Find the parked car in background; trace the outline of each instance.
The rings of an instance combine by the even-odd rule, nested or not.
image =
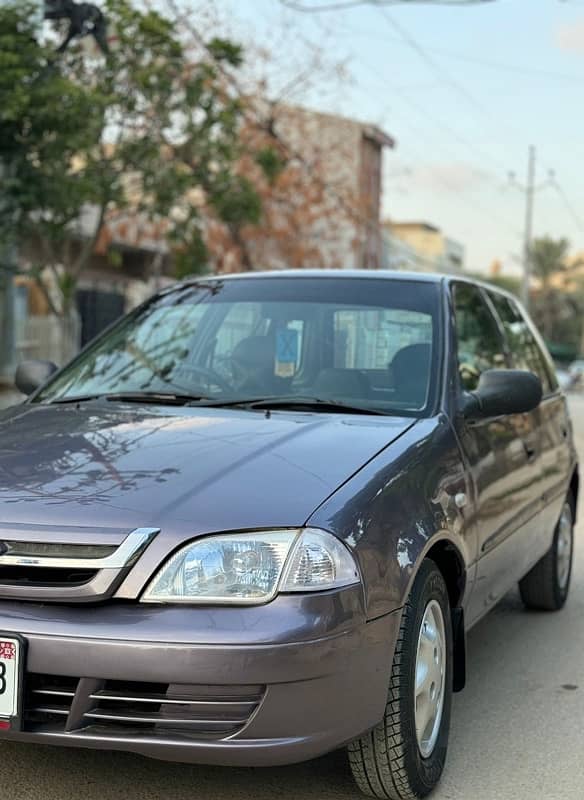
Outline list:
[[[556,368],[556,374],[560,388],[564,391],[568,391],[576,387],[580,380],[579,376],[567,370],[559,368]]]
[[[357,785],[369,796],[394,799],[426,796],[438,782],[446,759],[452,694],[465,684],[465,635],[517,581],[526,607],[557,612],[568,598],[579,477],[568,409],[543,342],[513,296],[465,279],[392,273],[299,271],[191,280],[156,296],[105,333],[60,371],[42,361],[20,365],[16,383],[30,399],[0,416],[0,736],[5,740],[131,751],[160,759],[226,765],[274,765],[302,761],[346,745]]]
[[[581,383],[584,375],[584,359],[579,359],[572,362],[569,367],[568,371],[573,380],[574,383],[577,384]]]

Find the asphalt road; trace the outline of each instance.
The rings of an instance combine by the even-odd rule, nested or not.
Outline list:
[[[469,679],[466,691],[455,697],[449,760],[442,784],[432,798],[443,800],[579,800],[584,797],[584,557],[577,557],[571,595],[566,608],[558,615],[525,613],[514,593],[469,634]],[[4,744],[0,745],[0,781],[3,796],[11,800],[84,798],[88,800],[145,800],[169,798],[173,800],[240,800],[252,797],[256,800],[350,800],[357,799],[343,753],[337,753],[304,765],[266,770],[210,768],[165,764],[130,755]],[[574,398],[572,403],[580,450],[584,453],[584,398]],[[578,527],[579,551],[584,550],[584,518]]]

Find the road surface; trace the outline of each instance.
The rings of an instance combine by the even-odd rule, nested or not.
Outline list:
[[[576,559],[571,596],[564,611],[556,615],[524,613],[515,593],[507,597],[494,612],[469,634],[469,678],[466,690],[455,697],[448,764],[441,786],[432,797],[436,800],[581,800],[584,796],[584,555]],[[308,764],[268,770],[210,768],[167,764],[124,754],[5,744],[0,745],[0,777],[3,796],[11,800],[66,800],[80,798],[87,800],[245,800],[274,800],[355,800],[358,796],[352,784],[343,753],[336,753]],[[584,397],[571,400],[580,450],[584,454]],[[584,552],[584,518],[578,526],[578,552]]]

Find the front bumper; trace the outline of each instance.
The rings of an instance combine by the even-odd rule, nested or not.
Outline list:
[[[28,642],[22,731],[0,732],[1,739],[128,751],[164,760],[225,765],[258,766],[287,764],[313,758],[345,744],[377,724],[384,712],[392,657],[400,621],[400,611],[366,623],[361,589],[355,587],[311,596],[281,596],[265,607],[205,609],[112,604],[91,608],[51,607],[22,603],[0,603],[0,631],[21,634]]]

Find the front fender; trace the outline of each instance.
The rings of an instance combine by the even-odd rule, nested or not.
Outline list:
[[[475,560],[477,543],[471,527],[467,522],[471,514],[471,491],[455,436],[447,418],[442,415],[417,423],[340,488],[309,518],[308,525],[331,530],[355,552],[363,577],[368,620],[402,607],[406,600],[419,565],[433,545],[442,539],[448,542],[458,551],[466,571]],[[455,500],[458,494],[465,494],[469,501],[468,507],[459,508]]]

